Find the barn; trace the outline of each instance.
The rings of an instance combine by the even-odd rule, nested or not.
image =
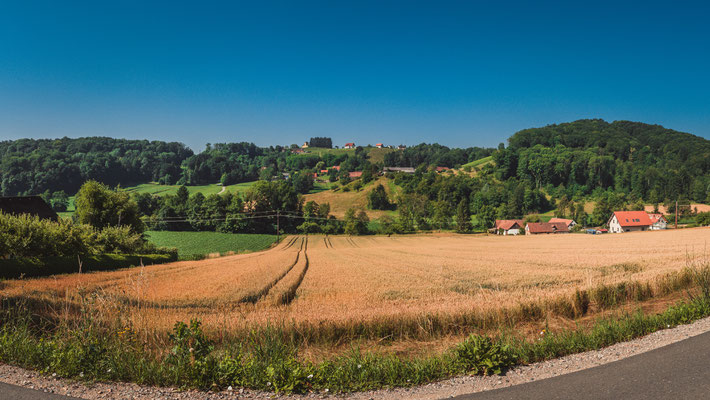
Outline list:
[[[563,223],[567,226],[568,230],[571,230],[576,224],[575,220],[562,218],[553,217],[547,222],[554,223]]]
[[[17,196],[15,197],[0,197],[0,212],[7,214],[18,215],[27,214],[44,219],[55,221],[59,220],[57,213],[39,196]]]
[[[558,222],[554,223],[546,222],[540,222],[536,223],[528,223],[525,228],[525,235],[546,234],[556,234],[569,233],[569,229],[565,223]]]

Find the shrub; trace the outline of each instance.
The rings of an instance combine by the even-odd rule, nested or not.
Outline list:
[[[496,374],[500,374],[516,362],[508,345],[501,345],[490,338],[474,334],[470,336],[463,342],[456,347],[455,352],[458,365],[471,374],[480,374],[485,375]]]

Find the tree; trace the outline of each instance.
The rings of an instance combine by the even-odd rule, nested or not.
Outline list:
[[[471,217],[468,201],[466,199],[462,199],[459,203],[457,207],[456,222],[456,231],[459,233],[466,233],[471,232],[472,228]]]
[[[346,212],[344,219],[344,232],[349,235],[363,235],[368,233],[368,229],[367,225],[369,222],[369,218],[366,213],[362,209],[358,212],[353,208],[349,208]]]
[[[106,185],[93,181],[87,181],[80,189],[75,198],[76,211],[75,215],[79,223],[83,223],[91,225],[97,228],[103,228],[111,226],[129,226],[133,232],[143,233],[144,226],[140,218],[140,214],[137,204],[132,200],[127,192],[117,191],[110,190]]]
[[[382,184],[378,184],[368,195],[368,205],[370,209],[377,210],[386,210],[390,209],[391,205],[384,187]]]
[[[314,187],[314,179],[312,174],[305,171],[302,171],[293,175],[291,179],[292,184],[297,193],[306,194]]]

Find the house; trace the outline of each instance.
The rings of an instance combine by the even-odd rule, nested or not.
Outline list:
[[[494,230],[496,234],[503,235],[518,235],[523,228],[524,224],[523,220],[496,220],[494,226]]]
[[[438,173],[444,172],[450,170],[450,168],[448,167],[437,166],[435,169]]]
[[[362,171],[357,171],[353,172],[349,172],[349,177],[352,179],[357,179],[361,177],[362,175]]]
[[[649,220],[650,218],[652,224],[650,228],[652,230],[656,230],[667,229],[667,226],[668,222],[662,214],[658,214],[650,213],[649,216]]]
[[[653,224],[649,216],[649,214],[644,211],[615,211],[609,219],[607,224],[611,233],[618,233],[636,231],[643,231],[650,230]]]
[[[381,143],[378,143],[374,146],[379,149],[380,149],[384,147],[385,146]]]
[[[569,229],[568,229],[566,224],[558,222],[554,223],[546,222],[548,223],[541,222],[537,223],[528,223],[525,227],[525,235],[544,234],[556,234],[569,233]]]
[[[351,149],[355,148],[355,143],[346,143],[343,148],[347,149]]]
[[[308,142],[304,142],[304,144],[300,147],[303,149],[305,149],[309,147],[309,146]]]
[[[55,211],[39,196],[18,196],[16,197],[0,197],[0,212],[7,214],[17,215],[28,214],[32,216],[36,216],[43,220],[59,221],[59,217]]]
[[[404,150],[408,147],[405,145],[400,145],[396,148],[399,150]]]
[[[574,220],[554,217],[555,218],[551,218],[548,222],[553,223],[565,223],[569,231],[570,230],[577,224]]]
[[[384,173],[390,172],[394,173],[397,172],[401,172],[407,174],[414,174],[415,172],[415,168],[411,167],[384,167],[383,170]]]
[[[335,165],[337,166],[332,166],[331,168],[336,170],[339,171],[340,171],[340,167],[341,169],[340,165]]]
[[[295,149],[291,149],[291,153],[294,154],[303,154],[306,152],[303,149],[299,148],[293,148]]]

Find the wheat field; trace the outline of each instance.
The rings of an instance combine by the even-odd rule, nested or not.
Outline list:
[[[0,287],[1,297],[31,299],[57,310],[63,304],[80,302],[95,308],[97,315],[125,320],[135,329],[162,332],[169,330],[175,322],[199,317],[208,330],[236,336],[267,325],[292,327],[306,342],[339,343],[362,335],[374,338],[395,335],[399,338],[416,337],[421,333],[452,332],[452,327],[477,326],[479,316],[501,316],[495,311],[518,309],[520,305],[570,296],[577,291],[620,282],[651,282],[664,275],[682,270],[690,259],[706,257],[710,228],[695,228],[663,231],[599,235],[580,234],[508,237],[503,236],[436,234],[385,237],[309,236],[291,236],[275,247],[264,252],[96,273],[66,275],[34,279],[4,281]]]

